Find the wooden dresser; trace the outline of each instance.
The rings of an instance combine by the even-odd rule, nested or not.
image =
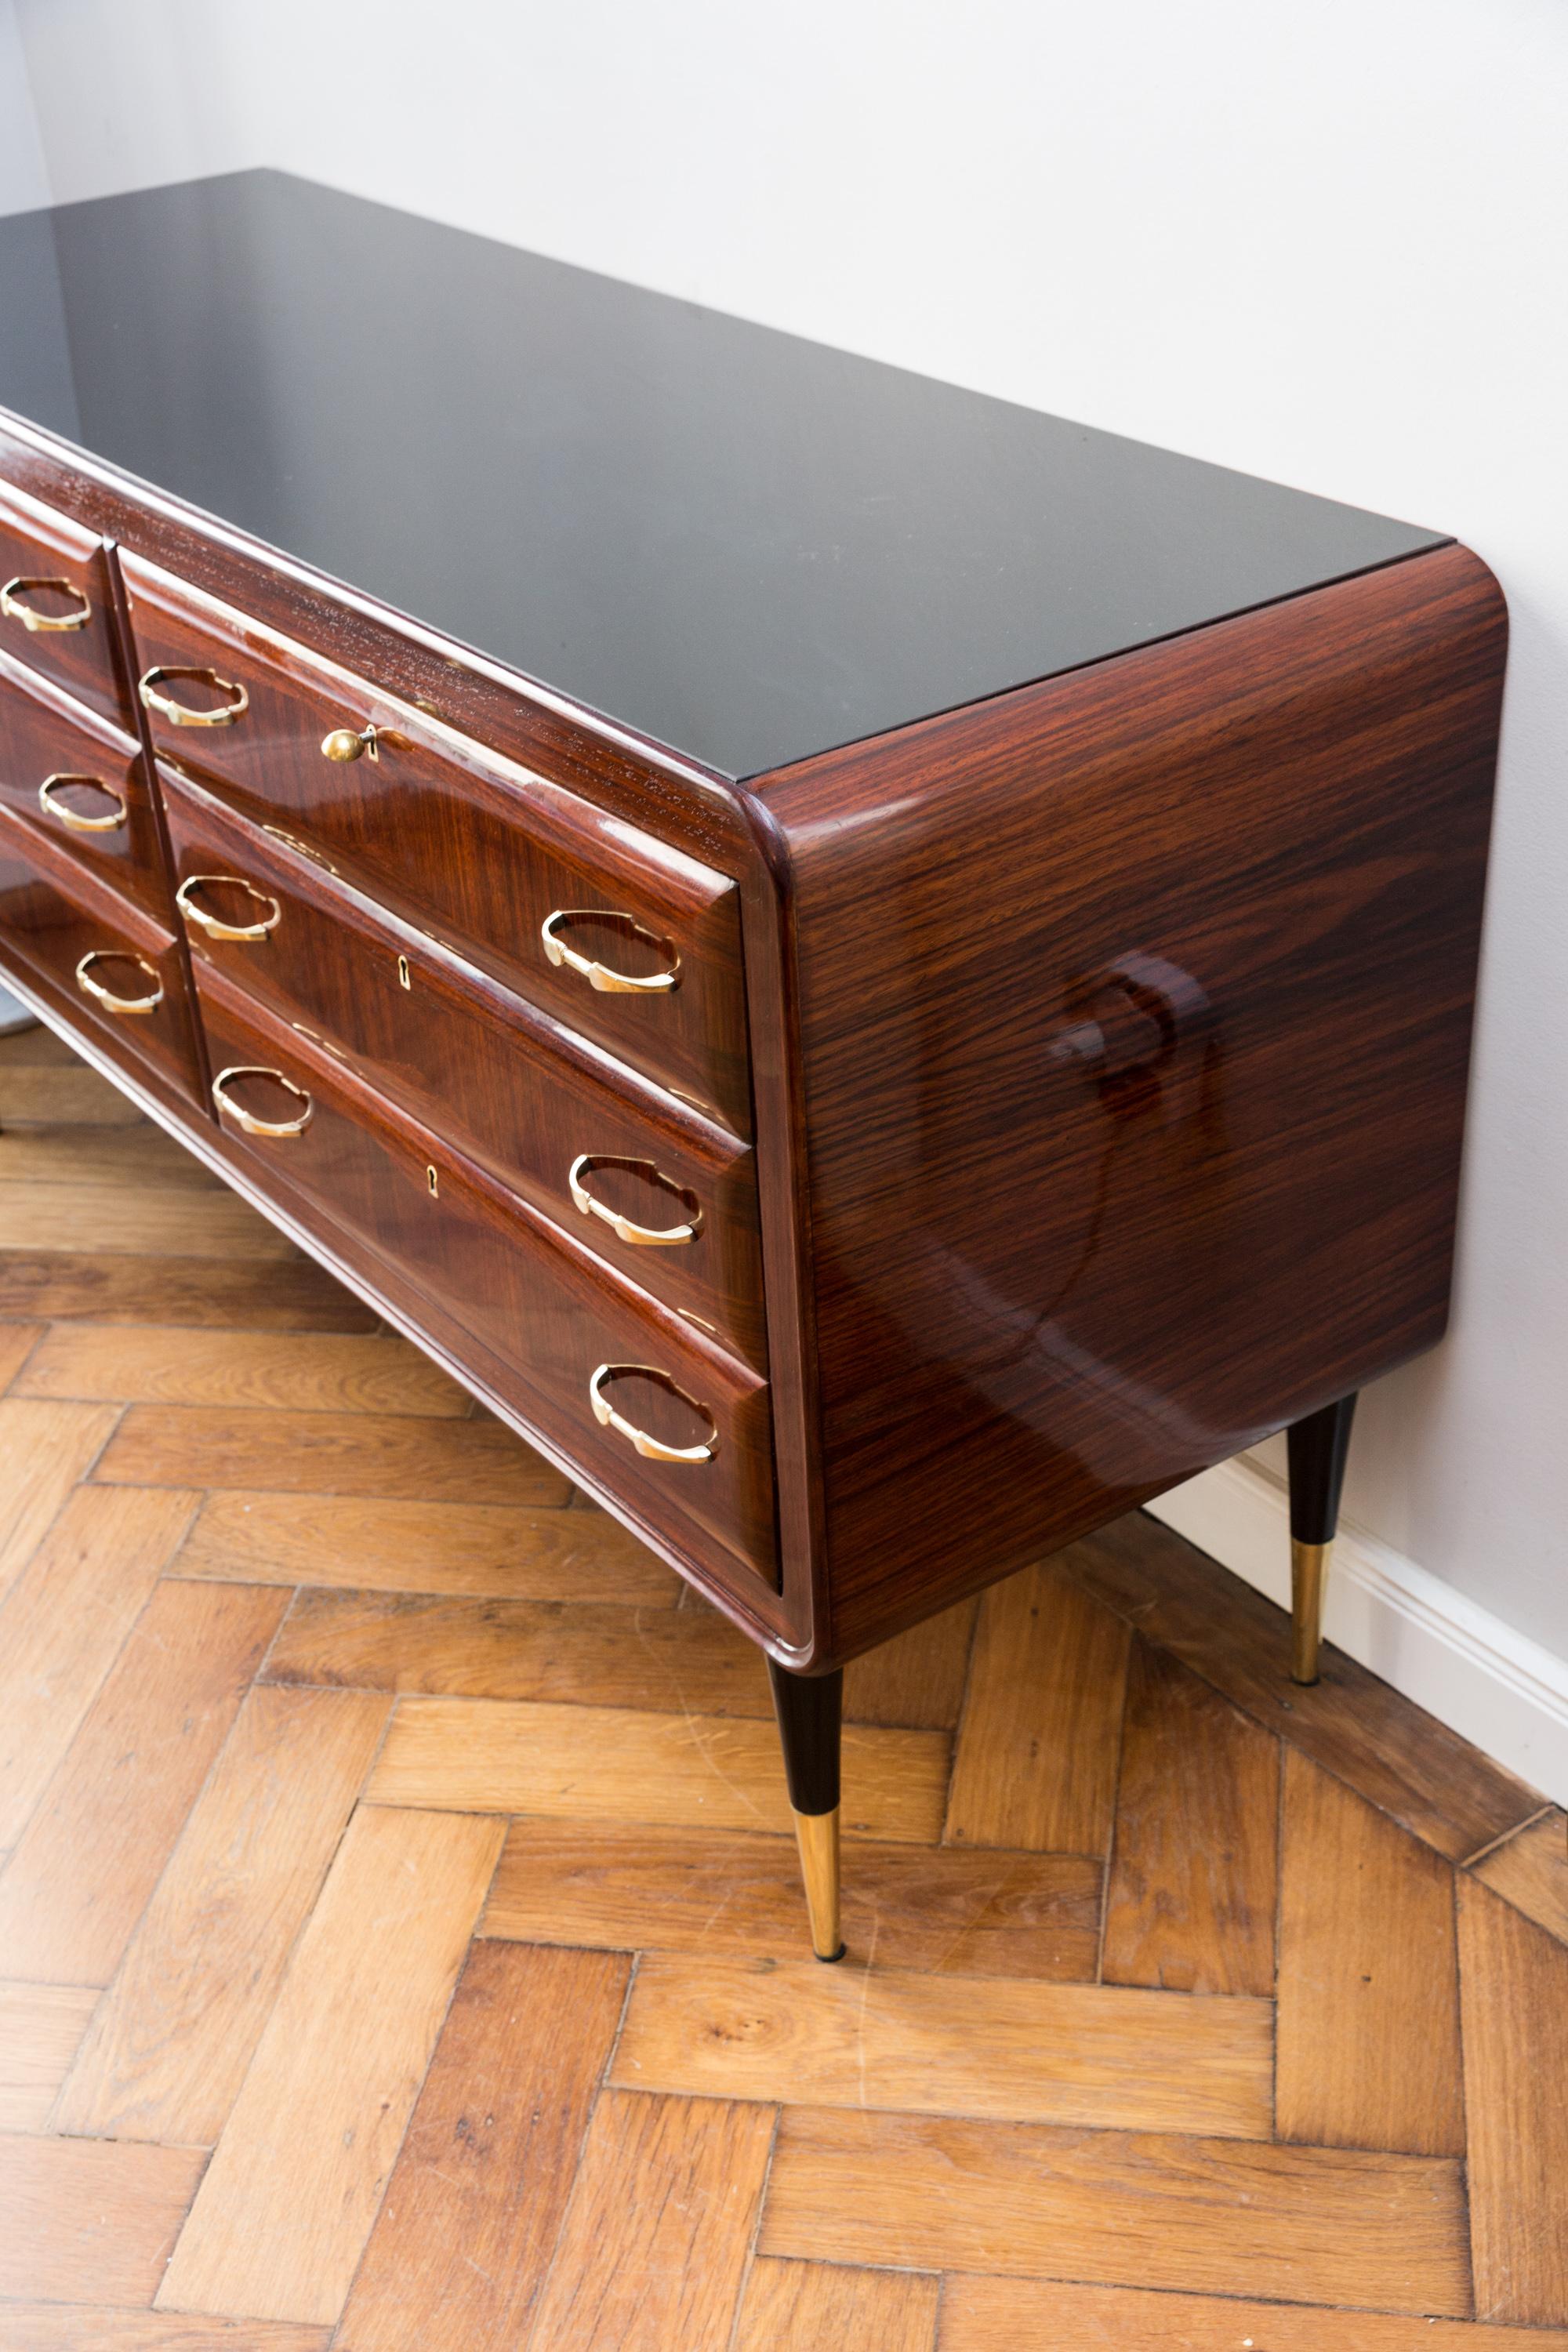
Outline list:
[[[820,1954],[836,1953],[838,1671],[847,1658],[1282,1427],[1290,1426],[1301,1597],[1297,1671],[1315,1671],[1316,1608],[1355,1391],[1440,1337],[1447,1307],[1506,618],[1485,565],[1436,535],[873,364],[271,173],[245,173],[0,222],[0,967],[28,1001],[137,1100],[676,1566],[770,1654]]]

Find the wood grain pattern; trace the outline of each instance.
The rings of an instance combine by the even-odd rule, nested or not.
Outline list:
[[[469,1400],[447,1375],[401,1338],[163,1329],[125,1331],[67,1326],[50,1332],[14,1386],[18,1395],[222,1408],[252,1407],[308,1412],[467,1417]]]
[[[0,2296],[134,2305],[150,2303],[175,2235],[196,2189],[205,2159],[201,2151],[28,2137],[0,2138]]]
[[[1123,1623],[1083,1596],[1046,1561],[989,1591],[982,1601],[970,1674],[969,1706],[984,1728],[981,1738],[957,1739],[946,1832],[949,1842],[1103,1855],[1110,1844],[1130,1636]]]
[[[79,1478],[86,1475],[113,1430],[118,1416],[113,1409],[94,1405],[63,1404],[0,1398],[0,1462],[5,1473],[0,1487],[0,1598],[7,1592]]]
[[[0,1970],[47,1982],[107,1985],[281,1616],[282,1596],[261,1589],[176,1584],[163,1585],[147,1604],[0,1878]]]
[[[939,2282],[917,2274],[847,2269],[813,2263],[791,2263],[763,2257],[753,2263],[747,2278],[732,2352],[821,2352],[830,2345],[838,2352],[934,2352]]]
[[[844,1685],[845,1719],[896,1726],[957,1729],[963,1699],[979,1602],[971,1599],[911,1629],[849,1664]]]
[[[639,1285],[721,1334],[758,1370],[766,1365],[755,1172],[751,1149],[668,1092],[637,1083],[626,1065],[588,1050],[574,1032],[542,1017],[526,999],[438,948],[425,929],[392,919],[385,908],[180,776],[160,776],[178,875],[237,875],[281,911],[263,955],[253,942],[217,941],[188,924],[196,967],[225,972],[284,1022],[328,1043],[373,1085],[560,1224],[591,1233],[595,1252]],[[677,1192],[688,1193],[702,1222],[696,1240],[682,1247],[638,1248],[599,1220],[585,1227],[569,1192],[567,1171],[579,1151],[619,1157],[629,1165],[598,1170],[590,1190],[607,1206],[656,1229],[686,1221]],[[651,1004],[642,1013],[650,1039],[663,1024]],[[662,1182],[635,1173],[651,1161]],[[197,895],[213,905],[210,884]]]
[[[216,667],[246,687],[250,703],[240,723],[220,730],[188,730],[153,712],[149,730],[156,749],[247,815],[304,840],[322,864],[626,1063],[715,1111],[742,1134],[751,1115],[739,916],[734,882],[571,792],[318,658],[308,646],[274,636],[261,614],[225,609],[128,551],[122,558],[141,661]],[[679,957],[680,986],[659,995],[597,992],[571,969],[552,967],[541,946],[541,926],[555,908],[628,917]],[[370,723],[384,730],[378,761],[331,766],[320,752],[327,730]],[[601,922],[577,926],[584,952],[611,961],[627,943]],[[644,947],[633,971],[658,971],[664,959]]]
[[[377,1316],[303,1254],[257,1263],[142,1254],[102,1255],[81,1251],[0,1251],[0,1315],[37,1315],[57,1320],[80,1319],[105,1324],[156,1323],[267,1330],[364,1332],[375,1328]]]
[[[710,1958],[724,1953],[789,1957],[799,1949],[800,1876],[793,1845],[773,1837],[595,1822],[590,1838],[571,1823],[523,1819],[511,1823],[485,1917],[483,1933],[532,1941],[691,1952]],[[844,1882],[843,1932],[851,1954],[881,1966],[961,1976],[1089,1981],[1096,1975],[1100,1868],[1086,1857],[948,1851],[858,1840]]]
[[[0,1069],[0,1131],[11,1136],[15,1131],[45,1123],[90,1124],[110,1129],[133,1128],[141,1115],[135,1106],[95,1071],[79,1064],[66,1067],[8,1065]]]
[[[72,1491],[50,1530],[19,1576],[0,1615],[0,1850],[16,1843],[194,1513],[198,1496],[179,1490],[88,1489]]]
[[[444,1419],[419,1421],[402,1414],[310,1412],[135,1405],[127,1411],[95,1474],[101,1480],[132,1484],[233,1487],[519,1505],[564,1502],[568,1483],[497,1423]]]
[[[1325,1649],[1322,1681],[1308,1689],[1290,1683],[1288,1673],[1289,1622],[1286,1613],[1157,1521],[1138,1513],[1077,1543],[1058,1557],[1060,1572],[1139,1626],[1148,1640],[1171,1652],[1245,1711],[1451,1860],[1461,1860],[1533,1816],[1541,1805],[1537,1792],[1337,1649]]]
[[[1563,1941],[1568,1944],[1568,1815],[1554,1807],[1475,1864],[1475,1874],[1501,1896]]]
[[[1139,2352],[1249,2352],[1254,2346],[1273,2352],[1568,2352],[1568,2333],[1490,2327],[1482,2335],[1468,2322],[1152,2292],[1133,2287],[1058,2285],[1034,2281],[959,2274],[944,2282],[942,2352],[1106,2352],[1112,2346],[1137,2347]]]
[[[226,1746],[197,1801],[72,2072],[57,2117],[57,2128],[75,2134],[209,2147],[220,2133],[278,1991],[289,1951],[313,1905],[385,1725],[386,1705],[371,1694],[257,1689],[245,1701]]]
[[[0,1181],[65,1181],[78,1185],[184,1187],[201,1192],[220,1192],[222,1181],[163,1129],[140,1118],[132,1125],[57,1125],[33,1129],[24,1128],[5,1131],[0,1142]],[[111,1100],[123,1104],[123,1097],[100,1080]],[[0,1066],[0,1095],[2,1098],[5,1075]]]
[[[732,1717],[689,1717],[600,1707],[416,1697],[401,1701],[366,1793],[373,1803],[515,1812],[722,1829],[791,1830],[791,1821],[773,1725]],[[844,1738],[844,1826],[847,1834],[931,1843],[937,1832],[947,1780],[948,1743],[942,1734],[850,1726]]]
[[[763,1658],[734,1627],[710,1609],[680,1610],[663,1605],[646,1611],[606,1603],[483,1600],[318,1591],[298,1597],[268,1664],[271,1679],[397,1691],[773,1719]]]
[[[645,1607],[670,1604],[682,1588],[674,1575],[605,1513],[538,1507],[285,1495],[242,1489],[209,1495],[176,1561],[179,1575],[307,1586],[548,1601],[590,1601]]]
[[[620,2017],[630,1963],[608,1954],[541,1950],[492,1943],[476,1945],[468,1959],[335,2340],[338,2352],[403,2352],[415,2344],[521,2345],[555,2245],[593,2104]]]
[[[11,2303],[0,2305],[0,2352],[79,2352],[83,2345],[91,2345],[91,2352],[326,2352],[331,2328],[297,2328],[289,2323],[251,2318],[242,2334],[226,2319],[202,2319],[177,2312],[110,2312],[100,2303]]]
[[[0,2352],[79,2352],[89,2343],[95,2352],[327,2352],[330,2330],[285,2323],[249,2322],[241,2333],[229,2322],[199,2316],[64,2304],[0,2305]]]
[[[782,2117],[759,2248],[764,2252],[894,2266],[962,2268],[1124,2284],[1130,2273],[1152,2287],[1310,2301],[1342,2300],[1376,2309],[1468,2317],[1469,2293],[1461,2174],[1451,2161],[1152,2135],[966,2122],[791,2107]]]
[[[1485,1886],[1463,1878],[1459,1887],[1459,1938],[1471,2242],[1478,2318],[1550,2326],[1568,2320],[1568,2231],[1564,2231],[1563,2185],[1568,2171],[1568,2108],[1562,2087],[1568,2077],[1568,1951]]]
[[[605,2095],[595,2111],[551,2277],[542,2300],[530,2352],[729,2352],[732,2323],[767,2170],[774,2118],[767,2108],[684,2099],[658,2100],[625,2093]]]
[[[965,1980],[847,1964],[827,1971],[811,1960],[708,1961],[644,1955],[610,2076],[621,2086],[812,2105],[888,2109],[1262,2139],[1271,2130],[1273,2020],[1268,2001],[1200,1999],[1090,1985],[1019,1985],[994,1979]]]
[[[97,1182],[34,1179],[0,1184],[0,1249],[32,1254],[88,1251],[97,1256],[165,1255],[224,1261],[244,1259],[267,1265],[293,1256],[296,1245],[264,1221],[249,1204],[225,1190],[207,1191],[184,1184],[138,1188],[107,1213],[103,1187]]]
[[[1507,617],[1496,583],[1472,555],[1450,545],[830,752],[752,782],[791,856],[798,1050],[809,1129],[795,1173],[810,1203],[826,1591],[817,1664],[830,1664],[1045,1554],[1434,1342],[1445,1322]]]
[[[42,2131],[90,2018],[98,1996],[92,1989],[57,1985],[0,1982],[0,2132]]]
[[[1274,1987],[1279,1769],[1278,1744],[1173,1658],[1138,1640],[1132,1649],[1102,1959],[1105,1981],[1204,1993],[1270,1996]]]
[[[1429,2156],[1464,2153],[1458,1973],[1453,1937],[1454,1875],[1447,1864],[1293,1751],[1286,1757],[1279,1960],[1278,2130],[1282,2137],[1340,2147],[1394,2147]]]
[[[500,1843],[501,1824],[486,1820],[374,1811],[357,1813],[304,1934],[156,2298],[158,2307],[330,2323],[339,2315],[428,2062]]]
[[[23,1368],[43,1333],[43,1327],[36,1324],[13,1323],[0,1328],[0,1391],[7,1391]]]

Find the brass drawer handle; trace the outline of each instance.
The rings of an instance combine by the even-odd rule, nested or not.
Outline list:
[[[589,1396],[594,1415],[601,1426],[612,1428],[627,1440],[640,1454],[651,1460],[669,1464],[704,1464],[713,1460],[718,1449],[717,1427],[710,1412],[678,1386],[667,1374],[648,1365],[606,1363],[597,1366],[589,1382]],[[680,1449],[665,1444],[616,1412],[602,1392],[607,1381],[629,1375],[651,1378],[678,1397],[708,1423],[710,1433],[706,1444]]]
[[[89,775],[60,772],[48,776],[39,787],[38,799],[42,810],[69,830],[90,834],[109,833],[122,827],[128,820],[128,807],[124,798],[98,778]],[[87,816],[52,797],[58,789],[72,785],[88,787],[105,795],[114,805],[113,814],[99,816]]]
[[[703,1213],[696,1195],[663,1175],[652,1160],[630,1157],[581,1154],[573,1161],[567,1175],[572,1201],[580,1213],[598,1218],[609,1225],[623,1243],[643,1246],[670,1246],[692,1243],[702,1230]],[[616,1213],[592,1195],[587,1187],[586,1178],[600,1168],[616,1168],[634,1171],[673,1194],[687,1212],[687,1223],[661,1229],[645,1227]]]
[[[568,968],[586,979],[594,989],[605,992],[660,993],[674,989],[680,976],[680,962],[668,944],[626,916],[606,915],[598,910],[578,908],[553,910],[542,926],[542,938],[547,958],[553,966]],[[623,974],[573,950],[558,934],[557,926],[574,921],[624,921],[634,934],[670,957],[669,968],[645,978]]]
[[[213,1079],[211,1090],[219,1111],[247,1134],[269,1139],[288,1139],[302,1135],[313,1118],[314,1105],[310,1095],[273,1068],[263,1066],[232,1066],[219,1072]],[[247,1077],[264,1077],[273,1080],[304,1106],[297,1119],[280,1122],[262,1120],[228,1097],[225,1090],[229,1082]]]
[[[358,731],[347,727],[336,729],[329,732],[321,741],[321,749],[324,757],[336,763],[352,762],[367,754],[374,762],[379,760],[379,733],[374,723]]]
[[[210,939],[222,941],[252,942],[267,940],[280,922],[281,909],[279,902],[239,877],[197,873],[187,877],[175,892],[175,902],[188,923],[199,926]],[[271,909],[261,920],[247,926],[226,924],[200,907],[188,894],[204,885],[217,885],[240,890],[258,904]]]
[[[79,962],[74,972],[79,989],[111,1013],[121,1016],[150,1015],[163,1001],[164,992],[162,978],[155,966],[145,958],[128,950],[89,950]],[[90,966],[107,959],[132,962],[147,974],[153,984],[153,993],[143,998],[125,998],[115,994],[91,974]]]
[[[234,725],[248,709],[248,695],[244,684],[226,680],[212,668],[202,667],[156,667],[146,671],[139,684],[139,696],[144,707],[162,715],[176,726],[215,728]],[[200,709],[180,702],[169,694],[156,690],[164,682],[184,679],[204,682],[228,699],[214,709]]]
[[[86,628],[91,617],[91,604],[85,593],[72,583],[61,578],[37,578],[16,576],[0,587],[0,615],[19,620],[29,633],[71,633]],[[24,601],[27,593],[44,590],[79,600],[79,609],[56,615],[44,612]]]

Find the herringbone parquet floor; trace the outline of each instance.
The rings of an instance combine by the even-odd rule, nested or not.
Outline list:
[[[711,1612],[40,1032],[0,1047],[0,2321],[7,2352],[1431,2352],[1568,2345],[1568,1865],[1563,1815],[1336,1654],[1318,1691],[1289,1688],[1279,1614],[1152,1522],[1134,1517],[852,1671],[847,1754],[847,1964],[810,1961],[761,1662]]]

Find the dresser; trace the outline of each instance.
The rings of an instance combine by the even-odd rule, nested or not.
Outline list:
[[[1486,566],[1434,533],[835,352],[278,174],[255,172],[0,220],[0,974],[91,1062],[692,1582],[768,1653],[818,1956],[837,1955],[839,1687],[846,1660],[1279,1430],[1289,1430],[1297,1609],[1289,1670],[1309,1680],[1355,1392],[1440,1338],[1447,1308],[1507,616]]]

